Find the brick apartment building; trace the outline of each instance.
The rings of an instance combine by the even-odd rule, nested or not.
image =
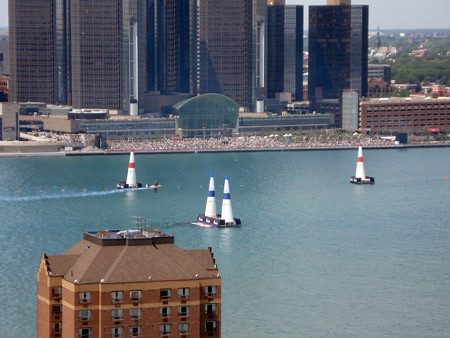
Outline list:
[[[210,248],[202,250],[183,250],[174,244],[174,236],[165,234],[155,230],[116,230],[99,232],[84,232],[83,239],[61,255],[48,256],[43,254],[37,274],[37,338],[47,338],[162,337],[220,337],[221,299],[221,279]]]
[[[377,132],[384,131],[423,132],[429,131],[438,132],[450,131],[450,98],[441,98],[437,99],[427,98],[383,98],[379,99],[368,99],[360,101],[360,128]]]

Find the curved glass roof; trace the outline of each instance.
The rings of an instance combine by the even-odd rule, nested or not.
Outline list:
[[[186,131],[191,131],[195,134],[200,134],[205,128],[211,130],[221,130],[225,128],[236,128],[238,119],[239,105],[231,99],[223,95],[210,93],[183,100],[172,106],[173,112],[175,115],[179,115],[179,126]]]

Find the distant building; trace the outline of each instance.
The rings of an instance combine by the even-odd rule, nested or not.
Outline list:
[[[380,99],[369,99],[360,101],[360,128],[364,130],[368,130],[376,132],[382,131],[419,132],[427,131],[427,129],[432,128],[436,130],[450,132],[450,99],[446,98],[442,99],[418,98],[382,98]]]
[[[69,337],[88,338],[113,337],[221,337],[221,279],[211,250],[183,250],[174,244],[174,237],[154,230],[112,231],[84,232],[83,239],[63,254],[50,256],[43,254],[37,274],[37,338]]]
[[[289,6],[269,4],[268,8],[267,25],[267,98],[271,99],[276,97],[276,93],[289,92],[292,94],[294,100],[299,101],[303,99],[303,6]]]
[[[194,51],[192,43],[192,35],[190,28],[192,17],[196,10],[196,6],[190,0],[166,0],[162,1],[152,0],[147,0],[147,65],[148,73],[147,82],[149,91],[157,91],[163,95],[173,93],[191,93],[191,53]]]
[[[5,39],[0,39],[0,77],[1,75],[8,76],[9,74],[9,41]]]
[[[9,84],[8,86],[9,78],[7,77],[1,76],[1,73],[0,75],[0,102],[8,102],[9,100]]]
[[[19,109],[18,104],[10,103],[4,103],[0,105],[1,127],[1,141],[12,141],[19,140],[19,133],[20,135],[19,126]]]
[[[55,79],[55,55],[54,51],[55,45],[54,22],[54,9],[52,1],[34,0],[25,0],[21,1],[9,1],[9,45],[10,67],[10,102],[22,102],[33,101],[54,103],[56,88],[60,84]]]
[[[391,78],[391,66],[383,64],[368,64],[368,97],[388,97],[392,95]]]
[[[197,33],[196,40],[197,44],[196,55],[197,64],[196,85],[195,92],[199,94],[212,93],[219,93],[229,97],[245,110],[251,110],[253,102],[252,41],[253,34],[252,21],[252,0],[231,0],[227,1],[217,0],[199,0],[197,8],[198,12]]]
[[[359,119],[359,98],[357,90],[344,90],[342,96],[342,129],[348,131],[353,131],[358,129]]]
[[[358,91],[359,96],[367,96],[368,32],[368,14],[369,10],[367,5],[349,5],[350,1],[329,1],[329,6],[309,6],[309,80],[308,97],[312,104],[312,109],[317,110],[316,102],[322,99],[336,99],[341,98],[343,89],[352,89]]]
[[[24,0],[10,2],[9,9],[10,36],[9,45],[10,57],[10,101],[15,102],[44,102],[50,104],[73,105],[74,108],[99,108],[116,110],[126,114],[136,115],[143,110],[143,95],[146,89],[146,6],[143,0],[132,2],[119,2],[115,0],[100,0],[95,2],[78,0],[68,1]]]

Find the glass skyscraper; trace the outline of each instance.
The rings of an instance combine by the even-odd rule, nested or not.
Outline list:
[[[207,93],[219,93],[229,97],[246,109],[252,106],[252,0],[198,0],[197,30],[195,43],[196,47],[196,84],[195,91],[200,94]]]
[[[297,100],[302,100],[303,46],[303,6],[268,5],[267,28],[267,98],[274,98],[276,93],[284,92],[288,92],[292,93],[293,98]]]
[[[352,89],[357,90],[360,96],[367,96],[368,40],[368,5],[332,5],[328,6],[309,6],[309,70],[308,95],[313,107],[316,101],[323,99],[332,99],[341,98],[344,89]]]

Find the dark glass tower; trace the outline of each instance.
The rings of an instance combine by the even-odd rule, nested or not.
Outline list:
[[[292,93],[293,98],[297,100],[302,100],[303,40],[303,6],[268,5],[267,30],[267,98],[274,98],[277,92],[288,92]]]
[[[100,0],[96,1],[74,0],[18,0],[9,2],[11,69],[11,99],[17,102],[36,101],[53,104],[71,104],[75,108],[101,108],[119,110],[126,114],[136,114],[143,109],[143,95],[147,84],[146,41],[146,0]]]
[[[218,0],[198,0],[198,19],[196,37],[197,57],[196,92],[201,94],[206,93],[219,93],[227,96],[237,102],[239,106],[248,109],[252,106],[252,0],[232,0],[228,1]]]
[[[316,100],[333,98],[331,99],[341,98],[343,89],[352,89],[357,90],[360,96],[367,96],[368,38],[368,5],[333,5],[329,6],[309,6],[309,74],[308,95],[314,108]]]
[[[147,27],[148,43],[147,47],[148,59],[148,88],[153,91],[155,90],[159,91],[163,94],[174,93],[190,93],[190,14],[190,0],[148,0],[148,23]]]
[[[9,0],[9,39],[10,67],[10,102],[27,102],[25,101],[55,103],[55,90],[57,85],[55,69],[56,64],[55,45],[56,41],[55,36],[55,5],[54,1],[24,0]]]

